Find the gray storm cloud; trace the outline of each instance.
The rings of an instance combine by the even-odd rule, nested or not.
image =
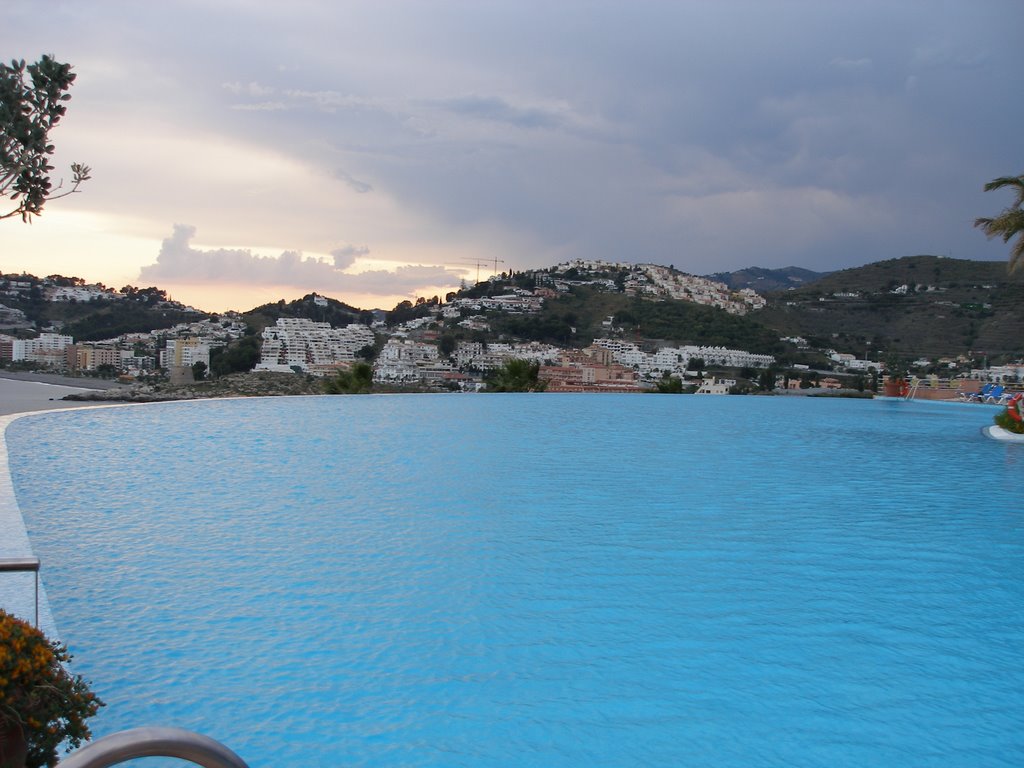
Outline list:
[[[9,0],[0,40],[11,55],[30,57],[51,49],[75,64],[79,77],[57,148],[83,124],[93,126],[71,159],[92,161],[95,179],[81,198],[142,223],[149,238],[162,237],[169,219],[187,220],[231,243],[288,242],[331,258],[263,257],[244,251],[195,251],[175,238],[145,274],[232,277],[353,287],[357,279],[339,272],[360,255],[337,248],[336,230],[359,242],[400,243],[402,254],[458,252],[460,257],[501,258],[509,268],[539,267],[573,257],[665,263],[699,274],[754,265],[835,269],[920,252],[971,258],[1005,258],[1001,243],[986,241],[970,223],[1001,206],[981,189],[992,177],[1021,172],[1019,129],[1024,107],[1006,91],[1024,69],[1024,50],[1017,39],[1024,17],[1020,0],[985,0],[979,4],[868,0],[855,3],[584,0],[544,3],[533,0],[302,3],[302,14],[281,4],[208,5],[111,2],[82,15],[75,4],[55,4],[44,17],[30,0]],[[186,162],[202,149],[194,167],[170,169],[148,159],[183,137],[190,139],[178,156]],[[110,142],[110,124],[126,124],[126,142]],[[153,144],[125,146],[149,135]],[[394,281],[419,279],[396,271]],[[199,24],[211,34],[195,39]]]

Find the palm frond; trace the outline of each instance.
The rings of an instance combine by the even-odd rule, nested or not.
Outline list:
[[[1012,248],[1010,254],[1008,269],[1010,273],[1014,273],[1024,268],[1024,233],[1022,233]]]
[[[1011,187],[1015,188],[1016,199],[1012,207],[1019,208],[1024,204],[1024,175],[1013,177],[1011,176],[999,177],[985,184],[984,191],[991,191],[1000,189],[1006,187]]]

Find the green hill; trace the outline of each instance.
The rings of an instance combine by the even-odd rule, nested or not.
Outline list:
[[[906,355],[933,357],[974,354],[997,358],[1020,358],[1024,349],[1024,276],[1009,276],[1005,262],[982,262],[930,256],[915,256],[878,262],[830,274],[808,286],[770,294],[770,305],[759,313],[761,322],[783,334],[803,336],[813,343],[862,354],[869,350]]]
[[[335,327],[356,323],[370,324],[373,318],[373,312],[356,308],[342,302],[313,293],[291,302],[280,301],[259,306],[242,314],[247,324],[258,332],[269,325],[274,325],[279,318],[303,318],[318,322],[326,322]]]
[[[806,286],[831,273],[821,273],[797,267],[789,267],[777,269],[770,269],[755,267],[750,267],[732,272],[722,272],[706,275],[708,279],[723,283],[733,290],[748,288],[762,294],[770,292]]]

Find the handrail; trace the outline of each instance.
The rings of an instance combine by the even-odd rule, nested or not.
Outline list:
[[[207,736],[183,729],[170,727],[140,727],[105,736],[83,747],[59,763],[59,768],[105,768],[130,760],[145,757],[169,757],[182,759],[207,768],[248,768],[247,764],[236,754],[224,745]]]
[[[34,557],[23,557],[9,558],[0,558],[0,572],[35,572],[35,627],[39,629],[39,576],[40,562],[38,558]]]

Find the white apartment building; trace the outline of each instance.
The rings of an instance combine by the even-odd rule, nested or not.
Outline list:
[[[392,338],[384,346],[374,365],[374,380],[381,382],[400,382],[417,381],[424,378],[423,368],[438,365],[439,354],[437,346],[404,339]]]
[[[209,339],[194,337],[186,337],[184,338],[172,338],[167,340],[165,349],[160,351],[160,366],[164,368],[181,367],[189,367],[198,362],[202,362],[209,368],[211,344]]]
[[[653,353],[645,353],[636,344],[615,339],[595,339],[594,345],[610,350],[613,354],[616,362],[635,369],[645,378],[657,378],[665,373],[681,375],[688,371],[691,359],[702,359],[705,365],[714,365],[741,368],[769,368],[775,361],[773,356],[713,346],[698,346],[668,347],[662,348]]]
[[[254,370],[292,370],[298,368],[304,371],[318,372],[340,362],[352,362],[360,349],[374,344],[374,333],[369,327],[359,324],[350,324],[343,328],[332,328],[329,323],[317,322],[302,318],[279,318],[275,325],[264,328],[260,362]]]
[[[469,341],[459,341],[453,354],[456,366],[461,369],[469,368],[484,371],[500,368],[507,360],[513,358],[522,359],[543,365],[554,364],[558,361],[563,350],[555,346],[534,342],[519,344],[496,343],[486,344]]]
[[[73,345],[73,340],[71,336],[52,333],[43,333],[34,339],[11,339],[11,360],[33,362],[59,367],[64,367],[66,359],[66,348]]]

